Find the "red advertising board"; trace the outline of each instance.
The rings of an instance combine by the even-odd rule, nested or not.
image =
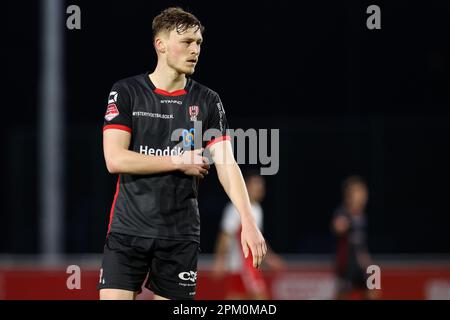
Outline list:
[[[99,278],[98,270],[91,268],[80,268],[80,288],[69,289],[68,282],[71,274],[66,272],[66,268],[0,268],[0,299],[89,299],[98,299],[98,293],[96,288]],[[382,267],[380,299],[450,299],[450,266],[422,266],[390,266]],[[306,299],[333,299],[335,287],[335,278],[329,267],[307,265],[309,267],[292,267],[282,272],[264,272],[264,277],[268,286],[270,299],[285,299],[289,300]],[[197,299],[203,300],[214,299],[222,299],[226,298],[227,283],[231,276],[215,278],[209,269],[199,269],[198,280]],[[152,299],[152,293],[145,289],[138,299]]]

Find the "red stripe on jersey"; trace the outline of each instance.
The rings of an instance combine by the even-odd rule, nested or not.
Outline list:
[[[209,147],[214,144],[221,141],[230,141],[231,139],[231,137],[227,135],[226,136],[222,136],[214,139],[208,142],[206,146],[207,147]]]
[[[183,89],[174,91],[173,92],[169,92],[162,89],[157,88],[153,90],[155,93],[167,96],[176,96],[183,95],[187,93],[186,90]]]
[[[114,194],[114,198],[110,212],[109,222],[108,229],[108,234],[109,232],[111,227],[112,221],[114,214],[114,210],[116,202],[118,197],[120,186],[120,174],[117,181],[115,196]]]
[[[127,127],[129,126],[121,125],[117,125],[113,124],[111,125],[107,125],[103,127],[103,131],[107,130],[108,129],[116,129],[125,131],[130,133],[132,132],[131,128]]]

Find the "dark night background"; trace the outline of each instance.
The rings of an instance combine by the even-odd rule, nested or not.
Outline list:
[[[156,57],[152,46],[151,23],[154,16],[167,6],[178,5],[195,14],[206,27],[200,61],[193,78],[221,94],[231,128],[280,128],[280,169],[277,175],[267,177],[268,194],[264,202],[266,239],[280,253],[332,253],[335,241],[330,231],[330,220],[334,209],[340,202],[340,182],[350,174],[360,174],[368,180],[371,200],[367,209],[369,224],[369,245],[372,252],[380,254],[413,253],[450,253],[449,166],[450,115],[449,110],[449,75],[450,5],[448,1],[234,1],[70,1],[65,6],[75,4],[81,7],[81,30],[66,30],[65,20],[60,23],[65,30],[66,113],[64,121],[65,133],[65,249],[66,253],[101,252],[117,178],[106,171],[102,151],[102,126],[107,96],[116,80],[154,69]],[[2,132],[5,139],[0,162],[3,169],[0,253],[39,253],[38,142],[38,88],[40,72],[40,2],[6,1],[6,34],[2,37],[5,68],[2,89]],[[212,251],[222,209],[227,200],[214,172],[200,186],[200,205],[202,224],[202,250],[207,253]],[[382,30],[368,30],[366,7],[375,3],[381,7]]]

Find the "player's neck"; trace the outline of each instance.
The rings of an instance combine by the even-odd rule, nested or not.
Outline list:
[[[158,63],[158,64],[154,71],[149,75],[150,79],[155,86],[155,87],[166,91],[171,92],[184,89],[187,81],[185,74],[181,74],[176,71],[168,66],[164,66]]]

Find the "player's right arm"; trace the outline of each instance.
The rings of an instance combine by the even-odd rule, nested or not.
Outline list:
[[[144,155],[129,149],[132,135],[132,113],[133,97],[127,84],[119,82],[113,86],[108,99],[108,104],[104,120],[103,131],[103,141],[104,155],[107,168],[110,173],[119,174],[155,174],[176,171],[180,171],[188,175],[203,178],[209,168],[206,158],[201,156],[202,150],[187,151],[179,155],[173,156],[162,156]]]
[[[237,212],[232,204],[228,204],[225,208],[220,225],[220,229],[215,248],[215,255],[212,270],[213,270],[213,274],[217,277],[223,276],[226,269],[227,261],[227,256],[229,253],[231,238],[238,232],[240,225],[240,220],[239,213]]]
[[[117,129],[108,129],[103,131],[103,146],[106,165],[109,172],[116,174],[122,173],[131,174],[154,174],[175,171],[180,171],[188,175],[194,176],[202,178],[206,175],[209,168],[205,158],[201,156],[202,149],[187,151],[180,155],[172,156],[154,156],[142,154],[129,150],[131,135],[129,132]]]
[[[223,231],[220,231],[217,240],[215,248],[214,259],[212,267],[213,275],[217,277],[223,276],[227,264],[226,260],[229,249],[229,245],[231,237],[232,236]]]

